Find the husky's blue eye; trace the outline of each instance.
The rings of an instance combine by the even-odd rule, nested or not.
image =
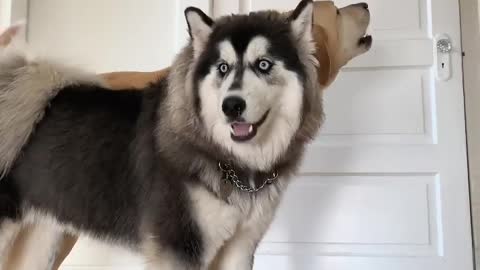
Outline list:
[[[222,63],[218,65],[218,68],[217,68],[221,75],[224,76],[228,73],[229,69],[229,65],[225,63]]]
[[[262,59],[257,62],[257,68],[262,72],[269,72],[273,64],[268,60],[264,59]]]

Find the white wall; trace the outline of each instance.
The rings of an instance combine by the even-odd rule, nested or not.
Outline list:
[[[99,72],[121,70],[153,70],[168,66],[176,51],[174,47],[174,40],[176,28],[173,24],[176,20],[176,1],[141,0],[137,1],[121,0],[87,0],[75,1],[53,0],[30,0],[28,39],[30,44],[36,49],[50,54],[53,50],[56,56],[76,62],[74,64]]]
[[[11,1],[9,0],[0,0],[0,30],[9,25],[10,24],[11,14]]]
[[[471,188],[471,196],[475,243],[477,262],[477,268],[480,268],[480,50],[480,0],[460,0],[462,16],[463,48],[466,54],[464,58],[465,97],[466,101],[468,142]]]

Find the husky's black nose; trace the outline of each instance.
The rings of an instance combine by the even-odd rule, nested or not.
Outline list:
[[[226,98],[225,98],[222,105],[222,110],[227,117],[234,119],[240,117],[246,108],[246,102],[241,98],[237,96],[231,96]]]

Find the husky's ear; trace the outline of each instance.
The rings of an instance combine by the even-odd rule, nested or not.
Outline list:
[[[313,0],[302,0],[291,14],[288,19],[291,25],[293,34],[300,40],[302,39],[308,41],[312,41],[312,35],[313,13]]]
[[[185,10],[185,15],[188,27],[190,37],[192,38],[194,53],[196,58],[200,54],[204,47],[212,30],[212,28],[214,21],[200,9],[194,7],[190,7]]]

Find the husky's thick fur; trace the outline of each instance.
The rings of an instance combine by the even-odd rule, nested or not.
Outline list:
[[[8,84],[12,92],[19,92],[26,87],[37,87],[50,92],[49,96],[22,113],[37,120],[38,124],[21,129],[27,136],[11,143],[21,147],[23,141],[28,140],[20,155],[16,151],[11,158],[13,164],[0,182],[0,199],[4,196],[9,200],[13,212],[0,212],[4,227],[29,222],[43,222],[141,250],[148,260],[149,269],[207,269],[222,246],[224,254],[219,264],[221,269],[251,269],[254,250],[272,220],[283,191],[300,163],[306,143],[314,137],[322,121],[321,93],[318,89],[311,29],[312,23],[312,1],[303,0],[289,17],[273,11],[268,11],[224,17],[214,21],[195,7],[185,10],[191,41],[175,61],[169,79],[160,81],[144,91],[111,91],[104,89],[98,80],[84,80],[84,74],[74,81],[64,75],[66,69],[24,59],[12,62],[18,64],[2,66],[1,88]],[[6,126],[9,120],[0,119],[0,127]],[[42,109],[48,102],[49,106],[43,115]]]
[[[19,52],[9,51],[10,47],[7,51],[0,51],[0,106],[1,110],[0,119],[0,175],[4,175],[10,168],[12,164],[32,133],[36,123],[42,119],[46,104],[54,97],[59,90],[67,85],[76,84],[95,84],[100,85],[101,81],[95,76],[67,67],[61,67],[58,64],[43,60],[34,60],[19,54]]]

